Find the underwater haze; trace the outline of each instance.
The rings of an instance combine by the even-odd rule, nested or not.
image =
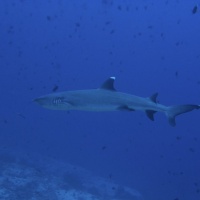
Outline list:
[[[200,200],[200,109],[176,117],[176,127],[170,126],[166,117],[163,113],[156,113],[154,122],[150,121],[144,112],[128,112],[124,111],[108,112],[60,111],[44,109],[32,100],[46,94],[72,90],[99,88],[106,79],[115,76],[115,90],[143,97],[148,97],[158,91],[158,101],[163,105],[193,104],[200,105],[200,12],[198,5],[200,1],[190,0],[87,0],[0,0],[0,86],[1,97],[0,112],[0,200],[17,199],[32,200],[36,199],[61,200],[180,200]],[[54,192],[55,188],[60,192]]]

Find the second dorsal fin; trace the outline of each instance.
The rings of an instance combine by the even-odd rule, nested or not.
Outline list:
[[[158,93],[154,93],[153,95],[148,98],[152,101],[152,102],[157,103],[157,99]]]

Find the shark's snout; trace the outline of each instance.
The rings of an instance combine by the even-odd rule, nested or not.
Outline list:
[[[33,99],[33,102],[35,102],[41,105],[43,105],[47,104],[47,98],[43,97],[41,97]]]
[[[71,105],[65,101],[63,97],[52,95],[45,95],[47,96],[42,96],[34,99],[33,101],[40,105],[41,106],[49,109],[58,110],[64,110],[68,109]]]

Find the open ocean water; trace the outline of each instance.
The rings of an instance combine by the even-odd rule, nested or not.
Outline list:
[[[99,88],[106,79],[112,76],[116,77],[115,86],[116,90],[147,98],[158,91],[158,102],[165,105],[192,104],[200,105],[200,18],[199,1],[191,0],[162,0],[158,1],[148,0],[0,0],[0,7],[0,147],[0,200],[200,200],[200,109],[176,117],[177,126],[171,128],[164,113],[156,113],[154,122],[150,121],[144,112],[95,112],[73,111],[56,111],[44,109],[36,104],[33,99],[46,94],[69,90],[90,89]]]

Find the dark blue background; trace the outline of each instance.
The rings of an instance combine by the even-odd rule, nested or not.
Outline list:
[[[38,0],[31,1],[21,0],[0,0],[0,90],[1,94],[0,101],[0,148],[1,152],[18,152],[29,155],[36,153],[64,160],[73,164],[78,165],[121,184],[137,189],[144,195],[144,199],[161,200],[196,200],[200,198],[200,113],[196,111],[177,117],[177,124],[175,128],[170,127],[165,116],[159,113],[155,115],[156,121],[152,122],[141,112],[113,112],[95,113],[71,111],[67,112],[46,110],[33,103],[32,99],[51,92],[55,85],[59,87],[57,91],[95,88],[99,87],[104,80],[111,76],[117,76],[115,84],[117,90],[145,97],[149,96],[155,92],[159,92],[159,101],[166,105],[190,103],[200,104],[200,12],[193,14],[192,9],[199,2],[191,0],[177,1],[117,0],[71,0],[67,1],[57,0],[42,1]]]

